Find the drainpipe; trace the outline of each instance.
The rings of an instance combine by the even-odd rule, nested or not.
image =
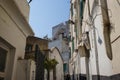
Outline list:
[[[99,67],[99,63],[98,50],[96,37],[96,33],[94,23],[93,25],[93,30],[94,42],[95,52],[96,62],[96,66],[97,76],[97,80],[100,80],[100,74]]]
[[[100,73],[99,68],[99,64],[98,51],[97,45],[96,34],[94,23],[94,21],[92,25],[93,25],[93,31],[94,43],[95,52],[96,62],[96,66],[97,76],[97,80],[100,80]],[[89,0],[88,1],[88,9],[89,19],[92,23],[92,16],[90,14],[90,5]],[[94,3],[98,2],[99,1],[95,0]]]

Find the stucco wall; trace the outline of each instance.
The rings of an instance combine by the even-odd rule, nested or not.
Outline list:
[[[9,65],[12,65],[13,70],[11,71],[12,72],[6,71],[12,75],[11,78],[11,80],[16,80],[16,71],[17,61],[18,57],[24,58],[25,47],[26,43],[26,37],[29,35],[33,35],[33,33],[29,25],[27,24],[29,23],[24,22],[24,18],[22,23],[21,21],[22,17],[18,16],[19,15],[19,11],[14,11],[18,9],[14,6],[13,8],[11,5],[12,1],[10,1],[10,4],[9,1],[0,1],[0,37],[3,39],[12,46],[14,47],[15,51],[16,52],[11,52],[10,54],[14,56],[12,57],[14,60],[12,64]],[[8,2],[9,4],[7,4]],[[12,5],[14,5],[13,3]],[[9,7],[10,6],[12,7]]]
[[[102,23],[103,23],[102,20],[102,16],[97,16],[94,22],[95,24],[95,28],[96,34],[95,32],[96,36],[96,40],[95,38],[97,47],[98,55],[98,62],[99,66],[98,64],[99,69],[100,73],[99,71],[100,75],[111,76],[112,74],[112,69],[111,62],[107,55],[105,45],[104,38],[103,34],[104,35],[103,31],[103,27],[104,27]],[[101,11],[98,11],[97,14],[101,13]],[[101,40],[101,42],[98,41]],[[99,7],[98,9],[100,9]],[[97,54],[96,52],[95,54]],[[95,46],[94,47],[95,49]]]
[[[56,67],[56,80],[63,80],[64,76],[63,69],[63,61],[61,56],[60,53],[57,48],[53,48],[52,51],[51,55],[50,53],[50,58],[53,59],[55,58],[58,63]]]
[[[112,27],[111,30],[111,40],[112,44],[111,42],[112,46],[112,50],[113,54],[111,55],[113,55],[112,66],[113,70],[113,74],[117,74],[120,73],[120,67],[119,69],[120,65],[119,63],[120,59],[120,53],[119,55],[120,49],[119,50],[120,43],[120,39],[119,37],[116,41],[115,39],[120,36],[120,15],[119,17],[120,11],[120,0],[114,0],[116,1],[111,0],[107,0],[108,4],[109,13],[111,26]]]
[[[26,19],[28,22],[29,20],[29,15],[30,7],[28,2],[26,1],[28,0],[13,0],[17,3],[16,4],[23,15]],[[21,7],[21,5],[22,5],[22,6]]]
[[[34,61],[30,60],[18,60],[17,63],[17,80],[35,80],[35,72],[36,66]]]
[[[55,40],[51,42],[50,41],[48,47],[49,45],[49,49],[53,47],[57,47],[62,54],[62,40],[60,38],[59,40]]]
[[[68,63],[69,59],[69,46],[67,44],[68,42],[63,39],[61,34],[60,36],[59,34],[60,38],[61,39],[54,40],[51,42],[49,42],[49,49],[53,47],[57,47],[59,49],[60,53],[61,54],[64,61],[64,63]]]
[[[120,15],[119,17],[120,9],[120,0],[114,0],[116,1],[111,0],[107,0],[109,16],[111,25],[110,27],[111,29],[111,34],[110,32],[111,37],[111,41],[113,54],[113,60],[110,60],[107,53],[107,48],[105,44],[104,33],[105,35],[104,29],[105,25],[104,27],[105,20],[103,22],[103,18],[104,20],[105,18],[102,16],[106,14],[102,14],[103,7],[101,7],[101,1],[103,0],[85,0],[86,1],[84,5],[84,9],[82,22],[82,26],[80,25],[76,26],[78,27],[80,26],[82,30],[82,33],[89,32],[90,46],[90,51],[89,49],[90,55],[88,59],[88,62],[85,62],[85,58],[81,56],[80,61],[81,65],[80,66],[81,70],[80,71],[81,74],[86,74],[87,68],[85,66],[86,63],[88,63],[89,69],[89,79],[97,80],[94,77],[94,75],[100,75],[101,80],[102,78],[102,77],[106,80],[107,80],[109,75],[109,79],[111,75],[112,75],[120,73],[120,68],[119,70],[120,63],[119,65],[120,58],[119,60],[120,55],[119,52],[120,52],[118,47],[120,46],[119,44],[120,40],[120,30],[119,32],[120,26],[119,28],[120,22]],[[71,24],[70,27],[71,36],[74,37],[75,37],[74,26],[75,25]],[[76,18],[75,15],[76,13],[74,9],[73,10],[73,16],[70,16],[70,20],[71,18],[74,22],[75,19],[75,17],[78,22],[79,20],[77,16]],[[79,40],[77,37],[78,41],[78,47],[83,45],[79,44],[79,43],[84,36],[81,36],[83,37]],[[74,1],[76,0],[71,0],[71,6],[73,2],[73,6],[75,4]],[[88,8],[89,6],[90,12],[90,17],[89,15]],[[70,43],[70,48],[72,45],[72,43]],[[88,6],[88,1],[89,1],[90,4]],[[97,2],[94,1],[98,1],[98,5]],[[116,78],[112,79],[114,80]],[[73,54],[74,55],[75,51]],[[107,18],[105,19],[107,20]],[[76,44],[75,45],[76,47]],[[72,69],[71,70],[72,72]],[[118,78],[119,80],[119,77]]]

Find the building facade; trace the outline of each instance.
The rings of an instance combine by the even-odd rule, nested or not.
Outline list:
[[[55,67],[56,68],[53,68],[50,72],[50,80],[64,80],[64,76],[63,67],[63,59],[58,48],[56,47],[54,47],[50,49],[49,55],[49,59],[52,59],[50,60],[54,59],[58,62],[57,63]]]
[[[43,39],[36,37],[32,36],[28,36],[30,37],[27,37],[27,40],[25,52],[25,59],[31,59],[35,61],[35,66],[36,66],[35,70],[36,68],[35,72],[36,70],[35,75],[35,80],[44,80],[44,76],[43,78],[44,74],[44,68],[45,70],[44,65],[45,58],[48,53],[49,49],[48,51],[48,40]]]
[[[29,5],[27,1],[28,0],[21,0],[23,1],[19,0],[20,1],[16,0],[0,0],[0,80],[17,80],[17,62],[19,57],[24,58],[25,47],[26,41],[27,36],[31,35],[32,37],[34,34],[28,23],[29,17]],[[24,6],[21,6],[22,5]]]
[[[120,0],[113,1],[111,0],[71,0],[71,5],[70,18],[69,23],[70,21],[70,33],[71,39],[69,44],[71,48],[71,58],[69,62],[70,70],[70,74],[74,79],[93,80],[119,80],[120,78],[120,72],[118,68],[119,66],[119,58],[118,60],[119,55],[119,51],[117,47],[119,47],[119,32],[118,32],[120,23],[119,25],[120,18],[118,14],[119,12],[120,14],[119,6]]]
[[[64,72],[66,75],[69,71],[69,67],[68,69],[69,65],[68,67],[69,57],[69,53],[70,53],[68,40],[69,36],[69,25],[67,21],[65,23],[61,23],[57,25],[52,28],[52,38],[53,38],[49,43],[49,49],[53,47],[57,47],[58,48],[63,59],[64,65],[63,63],[64,68]]]
[[[35,80],[36,69],[36,65],[34,60],[30,59],[28,60],[22,59],[18,59],[17,66],[17,74],[16,72],[17,76],[17,80]]]

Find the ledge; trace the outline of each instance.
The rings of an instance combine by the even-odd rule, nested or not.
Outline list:
[[[24,35],[27,37],[27,36],[32,35],[30,36],[34,35],[34,33],[28,22],[28,20],[27,20],[22,12],[19,7],[14,0],[3,0],[1,1],[0,2],[0,6],[5,12],[9,17],[16,25],[16,28],[17,26],[19,30],[20,28],[20,30],[23,34]]]
[[[28,22],[29,20],[29,15],[30,7],[28,2],[26,1],[28,0],[15,0],[13,1],[17,4],[16,5],[25,18],[25,20],[26,18]]]

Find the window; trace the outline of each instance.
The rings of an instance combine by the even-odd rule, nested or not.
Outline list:
[[[78,35],[77,24],[76,22],[74,29],[75,35],[76,33],[76,39]]]
[[[27,44],[26,46],[26,50],[25,48],[26,52],[31,52],[33,47],[33,45],[29,44]]]
[[[0,80],[4,80],[4,78],[0,77]]]
[[[71,5],[71,17],[72,17],[74,13],[73,12],[73,2]]]
[[[0,47],[0,72],[5,72],[5,68],[6,62],[7,51]]]
[[[32,71],[32,80],[35,80],[35,71]]]
[[[5,41],[7,40],[4,40],[4,39],[0,37],[0,80],[12,80],[12,76],[13,70],[14,60],[15,58],[14,59],[15,55],[15,48],[9,43]]]
[[[82,22],[84,9],[85,4],[85,0],[80,0],[80,14],[81,22]]]
[[[67,64],[65,62],[63,65],[64,72],[68,71],[67,70]]]
[[[68,42],[72,41],[71,40],[71,35],[69,34],[68,38]]]
[[[72,39],[72,54],[74,51],[74,36]]]
[[[0,80],[4,80],[5,74],[6,61],[7,57],[7,51],[4,49],[0,47]]]
[[[70,50],[69,54],[69,58],[71,58],[71,47],[69,47],[69,52]]]

